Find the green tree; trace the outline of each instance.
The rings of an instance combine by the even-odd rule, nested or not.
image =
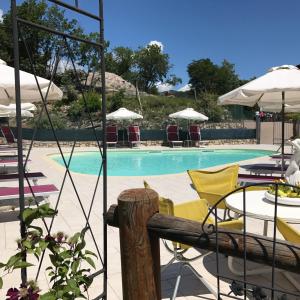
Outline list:
[[[226,60],[222,62],[221,67],[215,64],[208,58],[206,59],[195,60],[189,64],[187,69],[190,79],[189,83],[192,84],[192,87],[195,88],[198,93],[214,93],[220,95],[225,93],[239,86],[240,81],[238,77],[235,72],[234,65]]]
[[[127,47],[116,47],[111,52],[106,55],[106,67],[107,71],[114,73],[120,76],[126,80],[132,81],[132,75],[134,63],[134,51],[131,49]]]
[[[198,106],[197,109],[202,112],[207,116],[209,116],[209,121],[218,122],[220,122],[224,113],[224,107],[217,105],[217,100],[218,96],[217,94],[209,93],[201,93]]]
[[[157,45],[149,45],[144,48],[140,48],[135,54],[135,64],[137,76],[138,83],[141,90],[148,92],[154,87],[157,82],[163,82],[167,75],[171,67],[172,67],[169,61],[169,55],[162,53],[161,48]]]
[[[50,72],[53,67],[55,54],[58,48],[61,48],[60,59],[63,59],[69,55],[63,42],[62,38],[41,30],[38,30],[22,24],[20,32],[20,37],[22,36],[26,43],[32,56],[38,75],[45,77],[49,77]],[[83,31],[75,19],[69,20],[65,15],[65,11],[54,5],[48,6],[44,0],[40,1],[34,0],[26,0],[17,7],[18,16],[29,21],[40,24],[47,27],[56,29],[74,35],[82,35]],[[12,27],[11,12],[9,11],[3,15],[3,21],[0,25],[0,34],[1,42],[0,57],[8,63],[8,65],[13,65],[13,56]],[[26,71],[32,72],[27,52],[24,44],[21,38],[19,44],[21,68]],[[69,41],[69,45],[72,50],[75,59],[78,59],[79,51],[78,42],[74,41]]]

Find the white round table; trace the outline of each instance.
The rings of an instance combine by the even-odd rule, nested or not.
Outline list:
[[[257,219],[264,220],[264,235],[267,235],[267,229],[268,221],[274,221],[275,203],[268,200],[264,197],[265,190],[261,190],[259,191],[246,191],[245,196],[245,210],[243,207],[243,192],[236,193],[231,195],[226,198],[226,206],[231,210],[239,214],[244,214],[249,217]],[[300,206],[296,206],[284,205],[278,204],[277,209],[277,216],[283,219],[288,222],[293,223],[300,223]]]

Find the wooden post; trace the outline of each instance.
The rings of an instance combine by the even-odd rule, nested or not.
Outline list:
[[[143,189],[133,189],[122,192],[119,196],[118,201],[118,216],[120,241],[122,276],[123,296],[123,300],[157,300],[161,299],[160,279],[160,263],[159,238],[154,234],[149,235],[147,228],[147,222],[154,214],[158,212],[159,206],[159,198],[157,193],[150,189],[141,188]]]

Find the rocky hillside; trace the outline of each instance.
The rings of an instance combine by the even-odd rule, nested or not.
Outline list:
[[[126,95],[130,96],[135,95],[136,91],[135,87],[130,83],[122,78],[122,77],[115,74],[113,73],[107,72],[105,73],[106,83],[106,90],[108,93],[117,92],[123,90],[125,94]],[[101,78],[101,74],[97,72],[95,73],[89,73],[87,80],[87,86],[93,85],[94,86],[100,88],[102,87]]]

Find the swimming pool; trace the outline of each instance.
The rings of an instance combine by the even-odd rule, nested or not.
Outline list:
[[[195,150],[143,151],[138,150],[136,151],[108,151],[108,176],[133,176],[156,175],[182,173],[189,169],[200,169],[255,158],[272,154],[272,151],[258,150]],[[82,152],[73,155],[70,167],[70,171],[87,174],[97,175],[99,172],[100,156],[99,152]],[[61,165],[64,165],[60,155],[52,155],[52,159]],[[68,154],[65,158],[69,159]]]

